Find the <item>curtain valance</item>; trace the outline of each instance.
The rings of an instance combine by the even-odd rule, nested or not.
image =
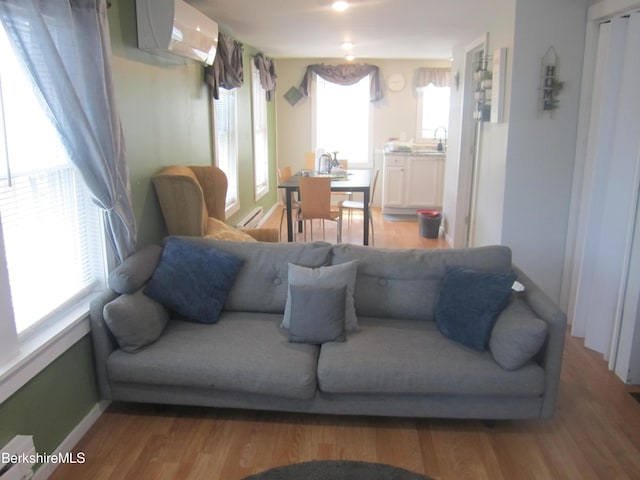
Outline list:
[[[424,67],[418,69],[417,82],[417,88],[427,87],[430,83],[437,87],[447,87],[451,86],[451,69],[447,67]]]
[[[219,88],[232,89],[242,86],[244,82],[243,63],[243,52],[244,48],[242,44],[219,32],[217,50],[215,59],[213,65],[205,68],[205,82],[211,87],[213,98],[219,99]]]
[[[307,97],[309,94],[309,87],[311,80],[311,74],[314,73],[327,81],[342,85],[352,85],[356,83],[366,76],[371,74],[370,81],[370,99],[373,103],[383,98],[382,88],[379,75],[379,67],[367,64],[344,64],[332,66],[321,64],[314,64],[308,66],[300,87],[300,91]]]
[[[277,76],[275,70],[275,64],[274,60],[266,57],[260,53],[253,57],[254,64],[259,72],[261,85],[266,92],[266,97],[267,101],[271,101],[273,99],[275,92]]]

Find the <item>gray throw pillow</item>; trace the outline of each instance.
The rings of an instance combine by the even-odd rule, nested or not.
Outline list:
[[[357,262],[356,260],[337,265],[314,268],[304,267],[292,264],[288,264],[288,282],[289,286],[282,327],[287,329],[290,327],[291,311],[291,291],[290,287],[293,285],[300,285],[330,287],[346,287],[345,310],[345,330],[356,330],[358,326],[355,309],[354,294],[357,271]]]
[[[105,322],[107,326],[116,339],[121,349],[130,353],[134,353],[157,340],[162,333],[169,319],[169,315],[166,309],[159,303],[146,296],[141,290],[132,294],[123,294],[105,306],[103,310]]]
[[[492,330],[489,342],[489,348],[496,362],[503,368],[507,370],[514,370],[520,368],[536,355],[546,340],[548,331],[547,323],[536,316],[534,312],[520,299],[514,299],[504,310],[498,318]]]
[[[161,246],[152,244],[142,248],[125,260],[109,274],[108,280],[108,284],[111,289],[121,294],[132,294],[141,288],[150,279],[160,260],[163,250]]]
[[[346,286],[338,286],[324,287],[300,285],[292,285],[290,289],[291,293],[291,315],[289,331],[289,340],[292,342],[318,344],[334,341],[344,341],[345,305]]]

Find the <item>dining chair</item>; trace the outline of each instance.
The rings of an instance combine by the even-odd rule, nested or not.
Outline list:
[[[333,208],[331,204],[331,179],[328,177],[310,177],[300,176],[299,181],[300,205],[297,220],[305,222],[310,219],[310,230],[311,240],[313,240],[313,220],[318,219],[322,220],[323,235],[323,241],[325,237],[325,227],[324,220],[337,221],[337,242],[341,243],[341,219],[339,210]],[[304,238],[306,242],[306,225],[304,231]]]
[[[363,201],[345,200],[339,204],[340,221],[338,225],[340,229],[342,228],[344,211],[347,209],[351,219],[351,213],[354,211],[364,211],[365,206]],[[371,245],[374,246],[374,232],[373,217],[371,213],[371,208],[373,204],[375,190],[379,174],[379,169],[376,169],[371,183],[369,203],[366,207],[369,213],[369,218],[371,229]],[[341,240],[342,237],[342,232],[340,231],[338,235]]]
[[[305,155],[305,169],[313,171],[317,171],[316,164],[316,160],[315,153],[313,152],[306,152]]]
[[[292,176],[292,170],[291,166],[285,166],[277,168],[278,178],[278,183],[281,184],[287,180]],[[280,222],[279,231],[279,237],[281,240],[281,234],[283,221],[287,213],[286,198],[286,193],[285,189],[279,189],[280,199],[283,205]],[[291,203],[292,205],[292,214],[299,211],[300,207],[300,203],[297,198],[292,197]]]
[[[349,191],[341,191],[339,192],[332,192],[332,197],[335,198],[338,202],[346,200],[353,200],[353,192]],[[348,168],[348,160],[338,160],[341,169],[347,172]]]

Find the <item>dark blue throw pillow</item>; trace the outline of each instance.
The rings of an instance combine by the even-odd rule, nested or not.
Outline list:
[[[146,295],[186,318],[195,322],[211,324],[217,321],[238,273],[244,261],[225,252],[191,242],[186,239],[171,237],[166,243],[160,262],[144,291]]]
[[[437,325],[442,334],[449,338],[474,349],[482,351],[487,348],[492,329],[500,313],[506,306],[509,299],[516,276],[512,273],[496,273],[476,271],[460,267],[447,268],[436,307],[436,319]]]

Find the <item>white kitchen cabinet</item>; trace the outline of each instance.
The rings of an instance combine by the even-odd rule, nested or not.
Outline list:
[[[419,209],[438,209],[442,208],[444,181],[444,166],[445,159],[444,155],[387,154],[386,154],[385,153],[383,175],[383,214],[412,214]]]

